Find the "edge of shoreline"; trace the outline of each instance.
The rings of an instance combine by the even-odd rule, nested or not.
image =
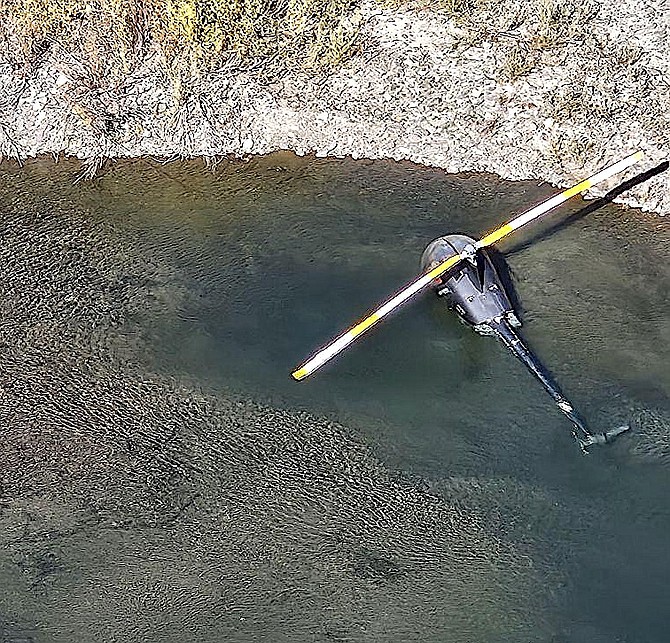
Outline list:
[[[177,98],[170,80],[155,59],[149,58],[118,86],[103,90],[87,88],[82,64],[57,47],[28,77],[0,59],[0,156],[19,160],[44,154],[73,156],[82,160],[82,177],[93,177],[105,159],[148,157],[164,159],[203,157],[207,162],[283,151],[327,157],[405,160],[450,172],[489,172],[508,180],[538,180],[565,188],[639,148],[646,153],[639,174],[670,158],[670,128],[663,130],[665,100],[670,108],[670,92],[659,86],[636,109],[634,99],[644,88],[636,75],[606,78],[599,52],[576,60],[570,47],[581,47],[581,42],[547,53],[535,70],[511,82],[495,74],[500,65],[500,50],[490,41],[463,47],[456,24],[442,15],[414,10],[388,10],[369,2],[364,5],[361,37],[366,46],[361,53],[336,69],[316,75],[286,70],[269,75],[262,69],[224,68],[201,78]],[[670,213],[670,177],[666,171],[616,197],[615,202],[664,215]],[[670,71],[670,56],[651,57],[658,40],[670,32],[670,18],[641,45],[649,51],[636,62],[645,73]],[[598,113],[596,101],[605,99],[614,82],[621,98],[615,111]],[[622,181],[620,176],[584,196],[601,197]],[[634,31],[638,23],[621,19],[617,27]],[[606,15],[593,29],[607,29]],[[577,66],[584,72],[575,80]]]

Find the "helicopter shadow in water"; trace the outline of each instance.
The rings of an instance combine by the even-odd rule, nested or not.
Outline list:
[[[517,291],[514,280],[514,274],[509,264],[505,258],[505,254],[491,246],[486,248],[486,252],[494,266],[509,298],[514,310],[521,321],[523,321],[523,309],[520,298]]]
[[[526,238],[523,242],[515,244],[503,253],[493,246],[487,247],[487,252],[503,284],[511,302],[520,320],[524,321],[524,310],[515,285],[514,274],[505,257],[527,249],[537,242],[547,238],[554,233],[611,203],[617,197],[634,186],[638,185],[667,170],[670,166],[667,160],[658,165],[618,185],[603,196],[587,204],[572,214],[567,215],[561,220]]]
[[[514,254],[527,248],[577,220],[579,220],[610,203],[617,197],[628,190],[642,183],[667,170],[670,166],[670,162],[664,161],[658,165],[623,182],[602,196],[589,203],[574,213],[526,238],[523,242],[513,245],[504,254]],[[497,255],[499,260],[505,261],[499,251],[492,252],[492,248],[488,246],[487,251],[492,258]],[[498,265],[494,262],[497,270],[505,270]],[[516,306],[518,299],[512,302]],[[509,268],[506,273],[509,277]],[[504,278],[501,271],[500,276]]]

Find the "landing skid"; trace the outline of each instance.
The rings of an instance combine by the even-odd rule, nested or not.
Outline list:
[[[575,433],[575,436],[583,452],[588,454],[588,447],[595,445],[609,444],[615,440],[620,435],[630,430],[631,429],[630,425],[623,425],[602,433],[589,433],[585,436],[580,438]]]

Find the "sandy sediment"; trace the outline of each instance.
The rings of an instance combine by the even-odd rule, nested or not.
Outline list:
[[[104,158],[150,156],[162,158],[240,156],[286,150],[321,156],[405,159],[454,172],[492,172],[508,179],[539,179],[564,187],[639,148],[647,153],[640,170],[651,168],[670,158],[670,11],[660,2],[626,2],[602,6],[574,38],[543,48],[528,49],[526,28],[494,24],[481,36],[444,14],[416,9],[390,10],[370,2],[361,7],[361,52],[335,70],[318,74],[269,67],[271,62],[253,67],[227,66],[178,90],[156,57],[148,59],[120,83],[102,89],[91,87],[83,64],[57,46],[31,71],[5,63],[0,65],[0,154],[21,159],[46,153],[62,153],[86,159],[91,170]],[[663,172],[624,193],[617,201],[663,214],[670,212],[670,173]],[[602,194],[622,180],[619,176],[590,194]]]

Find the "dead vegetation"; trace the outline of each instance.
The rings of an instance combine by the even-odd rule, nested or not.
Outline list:
[[[463,17],[462,22],[470,33],[469,37],[477,42],[490,40],[507,43],[502,49],[499,73],[502,80],[514,80],[527,74],[534,70],[543,56],[549,57],[567,44],[583,40],[588,33],[588,24],[597,14],[600,5],[594,0],[531,0],[527,2],[480,0],[469,0],[478,4],[478,11]]]
[[[514,80],[533,71],[543,56],[572,42],[580,41],[589,33],[588,24],[597,14],[600,7],[599,0],[409,0],[412,5],[418,8],[445,14],[452,19],[458,30],[460,46],[469,47],[488,41],[496,43],[500,53],[499,75],[502,80]],[[408,0],[380,0],[383,4],[396,7],[407,6]]]
[[[94,177],[105,159],[144,153],[167,159],[205,155],[206,162],[225,153],[263,153],[272,145],[288,145],[283,133],[254,131],[254,118],[263,123],[266,96],[283,101],[298,113],[310,97],[304,113],[341,111],[354,122],[372,114],[386,125],[413,118],[419,96],[425,118],[415,124],[430,136],[458,137],[443,114],[450,109],[460,118],[482,123],[482,132],[517,144],[516,133],[504,139],[504,128],[536,123],[540,135],[517,142],[531,152],[539,149],[548,167],[583,166],[600,155],[613,136],[627,137],[667,150],[670,108],[666,66],[652,57],[666,55],[649,12],[631,26],[629,18],[621,17],[621,32],[601,0],[371,0],[386,8],[384,15],[368,0],[5,0],[0,2],[0,155],[18,159],[38,152],[77,149],[88,158],[82,167],[82,178]],[[371,91],[366,95],[350,84],[350,70],[343,70],[344,78],[327,85],[339,72],[312,77],[292,71],[335,67],[359,49],[365,53],[352,66],[355,79],[370,67]],[[463,58],[463,89],[450,104],[438,87]],[[397,26],[426,18],[440,30],[412,41]],[[375,20],[359,27],[359,16],[376,16],[394,38],[387,50],[378,46]],[[355,154],[377,154],[398,144],[391,133],[377,148],[362,137],[356,143]],[[443,164],[443,151],[435,152],[434,141],[429,138],[416,143],[416,154]],[[313,133],[315,150],[342,137],[342,129],[326,123],[327,142],[319,131]],[[643,37],[630,37],[648,22],[653,29]],[[459,111],[460,99],[475,106],[475,112]],[[492,95],[483,94],[482,84],[496,85]],[[542,84],[548,79],[560,81],[547,92]],[[425,55],[429,46],[439,50],[440,58]],[[395,21],[394,6],[404,17]],[[342,106],[344,94],[354,98]],[[360,32],[368,41],[358,43]]]
[[[0,19],[0,37],[3,53],[11,62],[29,66],[37,64],[50,49],[59,46],[82,62],[89,76],[103,85],[130,72],[150,53],[157,53],[173,79],[176,95],[180,94],[182,82],[225,65],[262,60],[263,66],[319,69],[335,66],[352,55],[358,48],[359,0],[5,0],[4,17]],[[585,36],[585,25],[598,13],[598,0],[409,0],[378,0],[382,5],[400,7],[412,6],[449,15],[459,30],[461,44],[471,46],[489,40],[502,43],[499,70],[502,79],[513,80],[532,71],[543,53]]]
[[[157,53],[172,72],[194,74],[212,70],[229,60],[273,59],[288,65],[313,68],[335,65],[352,54],[356,45],[358,0],[5,0],[0,25],[0,38],[3,42],[3,53],[12,63],[31,66],[36,64],[53,46],[59,46],[85,63],[93,76],[100,78],[127,74],[150,53]]]

